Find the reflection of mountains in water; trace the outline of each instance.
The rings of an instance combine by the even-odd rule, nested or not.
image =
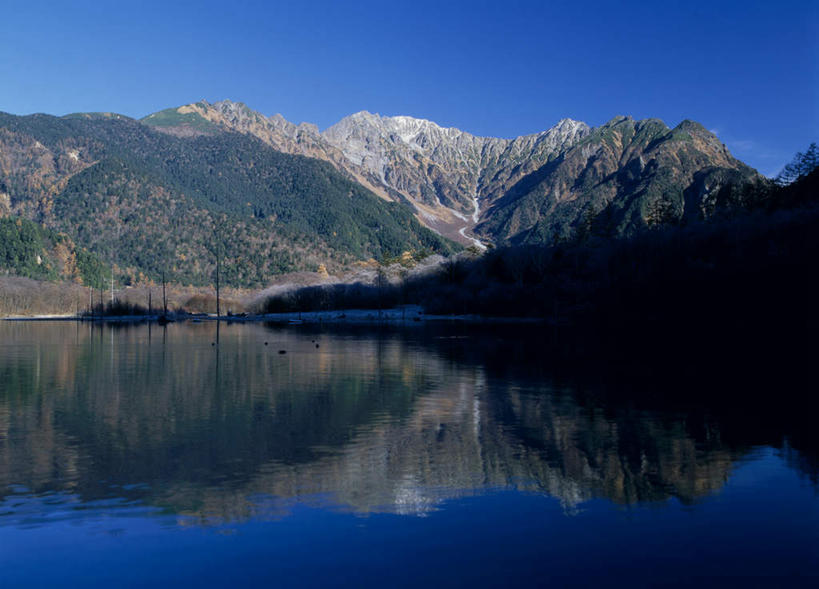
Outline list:
[[[445,499],[495,488],[513,487],[553,495],[569,509],[590,498],[602,497],[621,504],[677,498],[686,503],[718,490],[728,478],[733,463],[757,442],[744,436],[724,437],[724,423],[703,412],[681,411],[614,400],[575,383],[561,384],[531,355],[532,342],[472,334],[464,340],[427,331],[371,334],[268,330],[256,325],[223,327],[221,346],[212,346],[213,324],[163,329],[141,327],[125,330],[72,325],[2,324],[5,341],[21,342],[0,360],[0,489],[19,484],[37,493],[57,491],[77,494],[84,502],[118,495],[200,518],[233,519],[258,514],[265,497],[288,498],[324,497],[351,510],[423,513]]]

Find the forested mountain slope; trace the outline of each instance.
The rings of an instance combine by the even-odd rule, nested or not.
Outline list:
[[[126,117],[103,115],[73,115],[63,118],[41,115],[19,117],[0,113],[0,206],[9,214],[21,215],[67,233],[133,280],[157,279],[164,270],[174,282],[209,284],[217,251],[224,257],[225,280],[236,286],[263,285],[272,274],[299,269],[314,269],[320,264],[345,264],[358,259],[399,255],[402,251],[428,249],[448,254],[456,246],[421,225],[405,205],[387,202],[338,173],[331,165],[311,158],[281,153],[254,137],[237,133],[190,134],[182,137],[156,131]]]
[[[17,217],[0,218],[0,274],[9,274],[42,280],[64,280],[98,288],[104,285],[107,270],[97,256],[93,255],[83,248],[77,247],[67,235],[55,232],[29,220]]]

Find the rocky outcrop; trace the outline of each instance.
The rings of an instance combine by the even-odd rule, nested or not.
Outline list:
[[[477,229],[479,234],[490,236],[501,242],[524,243],[548,243],[592,232],[607,236],[627,236],[652,226],[711,216],[719,207],[720,201],[732,200],[727,193],[743,183],[762,181],[758,173],[733,157],[716,137],[697,123],[685,120],[672,130],[656,118],[636,121],[629,117],[616,117],[591,133],[552,161],[523,178],[494,203]]]
[[[363,170],[349,164],[341,151],[323,139],[316,126],[309,123],[293,124],[279,114],[267,117],[251,109],[242,103],[228,100],[212,103],[203,100],[195,103],[149,115],[141,121],[160,131],[179,136],[201,135],[214,129],[223,129],[256,137],[277,150],[285,153],[305,156],[330,162],[337,169],[350,179],[355,181],[387,200],[400,200],[400,194],[390,193],[384,185]]]
[[[344,119],[324,132],[322,136],[340,149],[351,164],[363,168],[414,204],[426,223],[440,230],[443,225],[471,228],[480,219],[483,210],[517,180],[550,160],[589,133],[589,127],[583,123],[566,119],[547,131],[510,140],[475,136],[454,128],[443,128],[430,121],[403,116],[385,117],[361,111]]]
[[[544,132],[508,139],[476,136],[458,129],[442,127],[431,121],[405,116],[384,116],[363,111],[350,115],[321,133],[315,125],[291,123],[278,114],[268,118],[240,103],[225,100],[211,104],[205,101],[149,116],[142,121],[170,132],[200,128],[189,120],[193,114],[209,125],[255,136],[280,151],[326,160],[346,175],[386,199],[410,202],[422,223],[442,234],[466,244],[487,242],[547,242],[590,230],[593,224],[608,234],[628,234],[654,224],[679,221],[692,216],[710,216],[719,206],[724,187],[760,178],[756,172],[732,157],[720,140],[697,123],[685,120],[672,130],[656,118],[636,121],[628,117],[617,117],[595,130],[584,123],[565,118]]]

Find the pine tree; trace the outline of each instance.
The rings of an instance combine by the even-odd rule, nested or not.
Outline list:
[[[806,176],[819,166],[819,148],[814,141],[809,147],[805,153],[798,152],[790,163],[786,165],[780,173],[775,179],[776,183],[782,186],[790,184],[800,178]]]

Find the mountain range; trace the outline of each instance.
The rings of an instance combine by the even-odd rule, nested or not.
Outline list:
[[[597,128],[566,118],[546,131],[510,139],[483,137],[408,116],[388,117],[361,111],[322,131],[308,123],[295,124],[278,115],[267,117],[238,102],[212,102],[202,101],[153,113],[139,121],[114,113],[81,113],[64,116],[0,114],[0,214],[25,217],[65,233],[133,281],[157,278],[163,271],[182,283],[208,283],[217,254],[224,256],[227,282],[240,286],[262,285],[273,273],[344,265],[370,257],[389,259],[407,251],[452,253],[461,247],[552,242],[590,233],[615,237],[632,235],[654,226],[707,218],[741,203],[746,185],[766,182],[757,172],[733,157],[715,135],[688,119],[671,129],[659,120],[617,117]]]
[[[567,236],[585,218],[603,213],[613,217],[613,232],[626,234],[657,223],[713,214],[721,187],[759,178],[756,172],[731,156],[719,139],[700,125],[687,119],[671,130],[659,119],[636,121],[628,117],[616,117],[596,130],[581,122],[565,118],[546,131],[510,139],[478,137],[454,128],[444,128],[431,121],[404,116],[386,117],[362,111],[345,118],[321,133],[315,125],[290,123],[279,114],[267,118],[240,103],[223,101],[212,104],[204,101],[148,116],[142,121],[170,134],[189,135],[230,130],[258,137],[279,151],[323,159],[382,197],[410,203],[421,221],[440,233],[464,243],[467,230],[488,241],[544,241],[544,227]]]

